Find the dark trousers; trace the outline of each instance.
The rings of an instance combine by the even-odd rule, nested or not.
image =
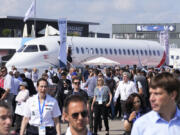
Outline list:
[[[91,107],[93,99],[93,97],[89,97],[88,101],[89,107],[89,127],[92,132],[93,130],[93,111],[91,111]]]
[[[29,125],[27,127],[26,135],[39,135],[38,127],[33,126]],[[46,135],[56,135],[57,134],[56,131],[55,127],[46,127]]]
[[[120,100],[121,108],[121,114],[124,116],[126,109],[125,105],[126,101]]]
[[[115,116],[120,117],[121,117],[121,107],[120,100],[120,96],[119,96],[116,103],[115,110]],[[119,114],[118,115],[118,113],[119,113]]]
[[[108,109],[105,105],[105,103],[101,105],[99,105],[99,104],[95,102],[94,107],[95,118],[94,119],[94,133],[97,133],[97,131],[101,115],[103,116],[104,124],[107,132],[108,131],[109,131],[108,114]]]
[[[16,120],[15,129],[18,134],[20,131],[21,124],[23,116],[16,114],[15,115]]]

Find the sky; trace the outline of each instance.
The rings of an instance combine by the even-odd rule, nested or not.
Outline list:
[[[112,24],[123,24],[146,23],[180,23],[180,0],[36,0],[37,2],[36,17],[41,18],[55,19],[62,18],[66,18],[69,20],[76,21],[93,22],[97,22],[101,24],[97,26],[94,25],[90,26],[90,31],[96,32],[111,33],[112,31]],[[30,6],[33,0],[0,0],[0,16],[24,16],[26,12]]]

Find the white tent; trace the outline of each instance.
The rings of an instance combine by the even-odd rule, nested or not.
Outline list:
[[[103,57],[99,57],[97,58],[96,58],[83,62],[83,64],[88,65],[107,65],[111,66],[116,65],[118,65],[121,64],[117,62],[107,58]]]
[[[44,36],[47,37],[49,34],[49,27],[47,23],[45,30]]]
[[[45,36],[58,35],[59,35],[59,31],[53,27],[48,25],[49,24],[47,24],[45,29],[42,30],[37,33],[40,34],[44,34]]]
[[[24,25],[23,33],[23,37],[28,37],[28,35],[27,24]]]
[[[31,37],[35,37],[35,28],[33,24],[32,26],[31,33]]]

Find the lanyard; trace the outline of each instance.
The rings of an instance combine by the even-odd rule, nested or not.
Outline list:
[[[103,88],[100,89],[100,91],[98,87],[98,97],[101,98],[102,98],[103,92]]]
[[[42,110],[41,107],[39,97],[38,95],[39,110],[40,116],[40,124],[42,124],[43,118],[43,113],[45,104],[46,96],[43,103]]]

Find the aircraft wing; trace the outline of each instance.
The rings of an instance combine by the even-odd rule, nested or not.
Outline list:
[[[19,49],[21,45],[22,38],[0,38],[0,50],[11,49]]]

